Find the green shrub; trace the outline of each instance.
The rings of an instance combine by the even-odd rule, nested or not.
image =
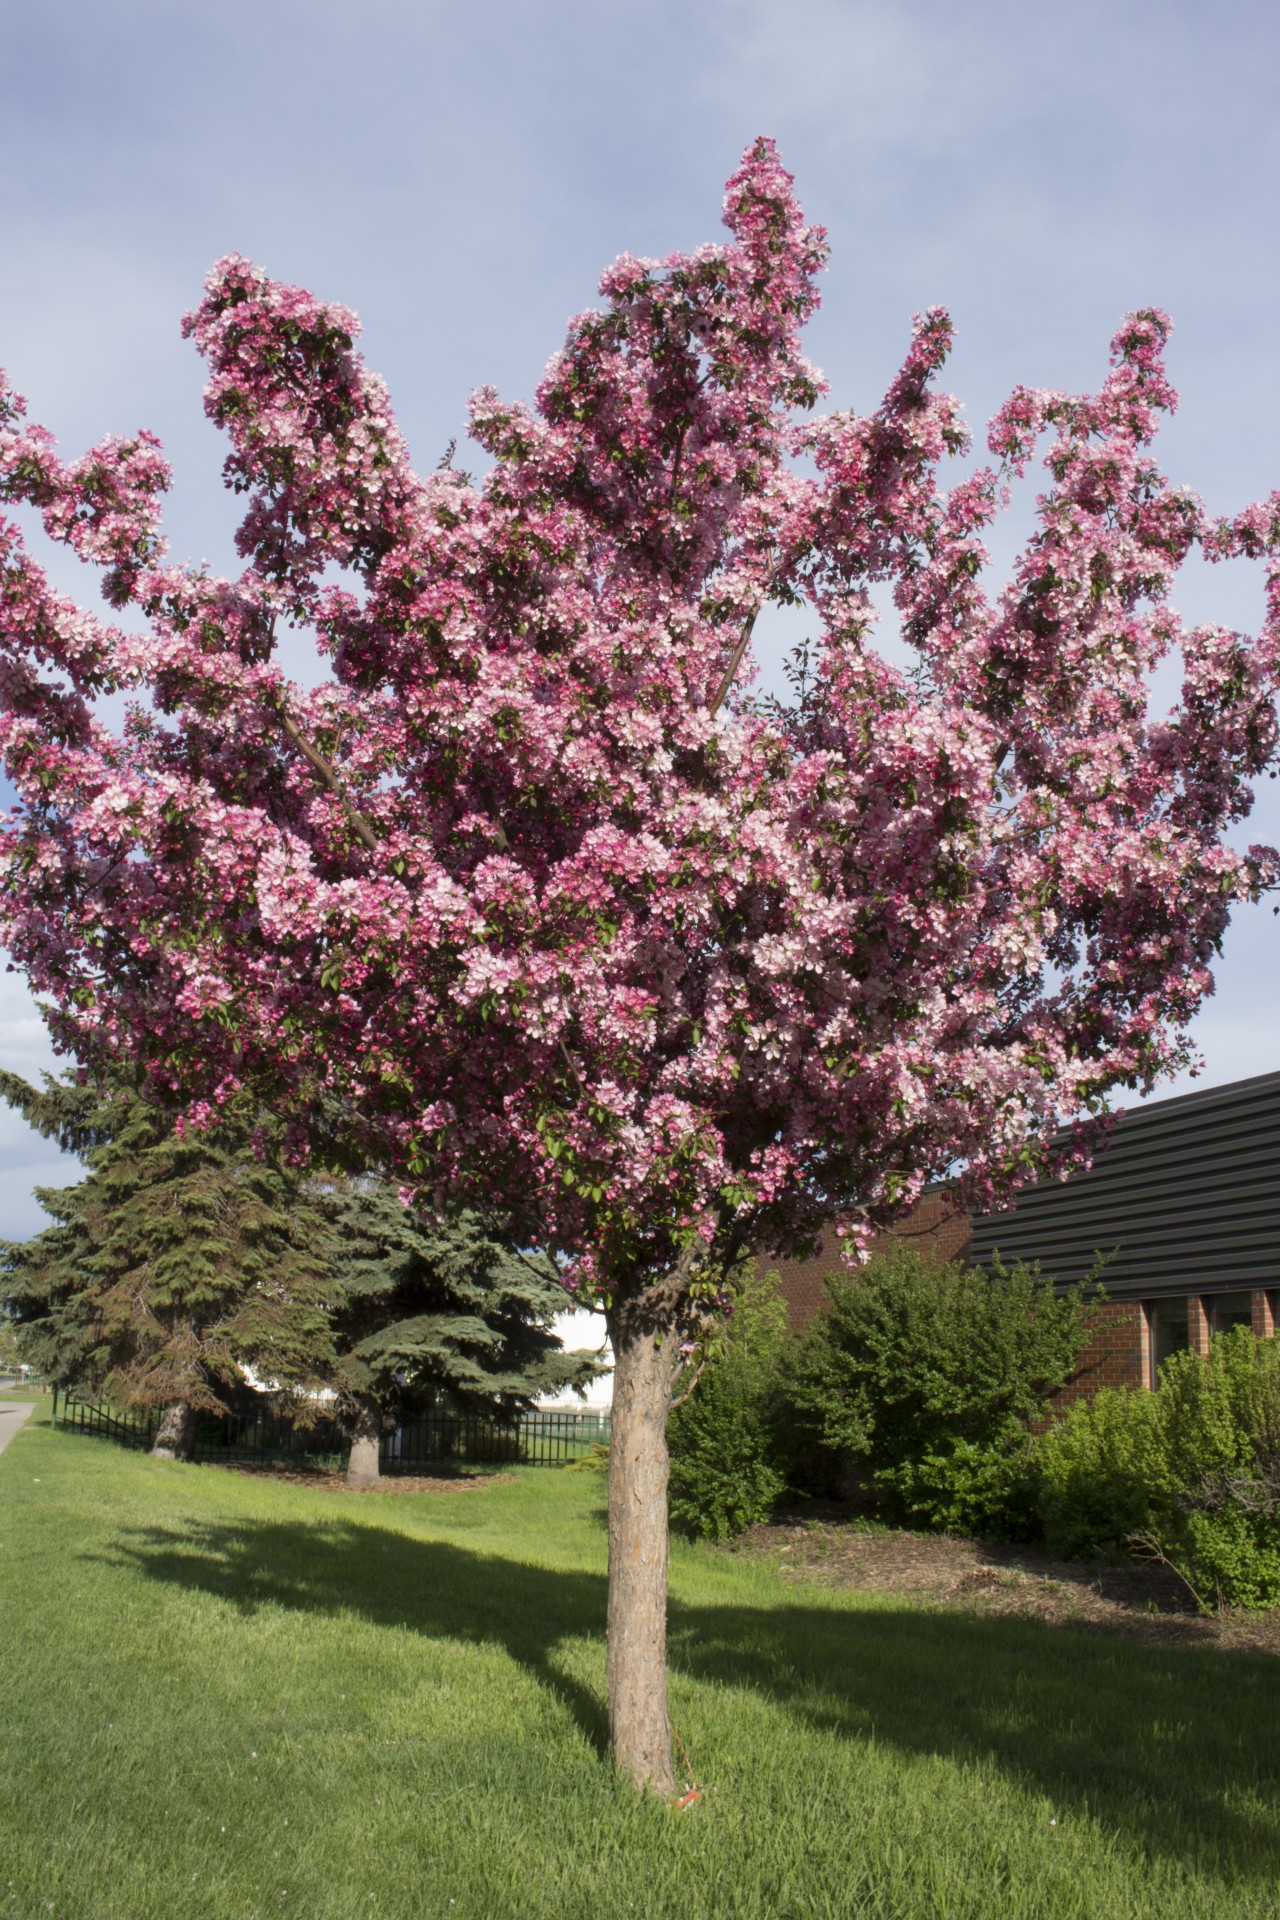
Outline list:
[[[1213,1338],[1207,1357],[1185,1351],[1174,1355],[1162,1367],[1155,1399],[1158,1404],[1170,1484],[1186,1494],[1208,1475],[1280,1457],[1280,1345],[1258,1340],[1246,1326]]]
[[[1167,1495],[1156,1395],[1121,1389],[1102,1389],[1091,1402],[1080,1402],[1036,1440],[1033,1451],[1033,1469],[1037,1485],[1037,1505],[1046,1545],[1067,1557],[1116,1557],[1126,1553],[1131,1536],[1151,1528],[1162,1494]]]
[[[1239,1327],[1212,1340],[1207,1357],[1180,1352],[1164,1364],[1156,1395],[1170,1498],[1149,1529],[1150,1544],[1178,1568],[1204,1605],[1274,1606],[1280,1603],[1280,1344],[1256,1339],[1247,1327]]]
[[[1016,1422],[981,1441],[955,1437],[945,1448],[932,1450],[876,1472],[871,1479],[887,1509],[907,1525],[963,1533],[999,1532],[1004,1537],[1022,1537],[1033,1530],[1033,1511],[1028,1484],[1029,1441],[1026,1429]]]
[[[941,1266],[916,1249],[898,1244],[853,1274],[829,1280],[830,1312],[811,1321],[789,1370],[786,1393],[793,1413],[792,1473],[818,1491],[856,1472],[890,1517],[916,1525],[1019,1532],[1030,1522],[1027,1492],[1028,1426],[1073,1369],[1088,1333],[1088,1311],[1078,1290],[1062,1298],[1028,1265],[976,1269],[957,1262]]]
[[[610,1451],[608,1442],[596,1440],[586,1446],[578,1456],[565,1462],[563,1471],[572,1472],[587,1472],[603,1477],[608,1477]]]
[[[1255,1480],[1248,1489],[1237,1484],[1227,1492],[1220,1510],[1210,1511],[1195,1505],[1183,1513],[1181,1527],[1167,1556],[1185,1577],[1202,1604],[1267,1609],[1280,1605],[1280,1524],[1274,1487],[1266,1487],[1266,1510],[1259,1512],[1249,1497],[1261,1484]]]
[[[673,1411],[667,1432],[671,1460],[670,1509],[672,1525],[689,1536],[725,1540],[768,1518],[786,1487],[776,1445],[779,1359],[788,1337],[786,1309],[777,1294],[776,1276],[749,1271],[735,1289],[734,1308],[707,1350],[701,1376],[687,1399]]]
[[[1103,1391],[1089,1404],[1078,1405],[1036,1441],[1033,1462],[1038,1507],[1048,1545],[1063,1553],[1115,1555],[1129,1549],[1158,1556],[1176,1569],[1204,1605],[1280,1606],[1280,1342],[1257,1340],[1247,1327],[1213,1338],[1207,1356],[1179,1352],[1164,1364],[1155,1392]]]

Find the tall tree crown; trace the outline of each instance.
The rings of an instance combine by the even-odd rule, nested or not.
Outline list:
[[[246,498],[236,580],[166,563],[158,530],[167,471],[153,438],[112,439],[69,464],[1,387],[0,493],[40,508],[48,531],[102,569],[108,602],[142,610],[144,631],[123,631],[55,594],[11,525],[2,534],[0,751],[21,798],[4,834],[4,934],[70,1044],[140,1058],[160,1096],[218,1103],[249,1078],[298,1117],[331,1094],[360,1115],[364,1139],[418,1190],[480,1202],[516,1221],[528,1242],[572,1256],[582,1285],[666,1269],[682,1247],[795,1242],[835,1212],[863,1232],[957,1162],[982,1203],[1044,1167],[1053,1130],[1180,1063],[1230,907],[1274,878],[1275,854],[1226,843],[1274,753],[1280,653],[1279,496],[1217,523],[1158,470],[1151,443],[1174,398],[1162,361],[1170,323],[1154,309],[1126,319],[1096,395],[1016,389],[990,428],[991,463],[941,486],[940,463],[967,445],[958,405],[934,386],[952,335],[941,309],[918,318],[905,364],[872,415],[814,412],[822,385],[798,346],[825,252],[768,140],[758,140],[728,185],[725,243],[658,261],[622,257],[602,278],[603,307],[575,318],[530,408],[475,394],[471,430],[494,464],[480,485],[451,468],[415,475],[384,389],[356,354],[354,316],[235,257],[219,262],[186,329],[209,364],[208,413],[228,434],[227,481]],[[1269,608],[1259,638],[1179,621],[1167,593],[1194,546],[1213,558],[1247,552],[1266,564]],[[802,601],[814,617],[812,673],[788,710],[748,697],[751,629],[763,606]],[[1038,524],[1005,586],[988,592],[985,532],[1046,439]],[[311,632],[333,671],[317,691],[287,681],[275,649],[289,628]],[[887,585],[917,667],[902,672],[875,645],[872,594]],[[1147,711],[1152,672],[1171,652],[1182,656],[1183,695],[1166,717]],[[94,695],[122,687],[141,695],[119,735],[95,715]]]

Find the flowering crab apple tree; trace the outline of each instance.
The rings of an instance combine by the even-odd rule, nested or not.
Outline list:
[[[905,363],[874,414],[815,413],[822,385],[798,349],[825,254],[769,141],[756,142],[727,186],[728,241],[658,261],[621,257],[550,363],[531,409],[476,393],[470,431],[492,464],[480,485],[452,467],[415,474],[383,388],[355,353],[353,315],[229,257],[184,327],[210,366],[206,411],[229,437],[226,480],[245,499],[237,579],[167,563],[157,527],[168,472],[154,438],[111,439],[69,464],[4,387],[0,488],[95,567],[125,628],[55,593],[11,524],[4,528],[0,749],[19,798],[4,827],[3,932],[69,1049],[142,1066],[150,1090],[203,1124],[246,1083],[304,1135],[320,1110],[352,1113],[350,1150],[395,1168],[413,1195],[477,1205],[562,1262],[565,1285],[606,1310],[616,1364],[610,1484],[608,1690],[615,1756],[638,1783],[673,1790],[665,1675],[666,1411],[742,1253],[803,1248],[831,1220],[856,1245],[912,1203],[927,1179],[960,1167],[966,1198],[987,1205],[1054,1163],[1054,1134],[1094,1115],[1110,1087],[1147,1085],[1181,1061],[1231,904],[1269,884],[1276,856],[1226,843],[1274,749],[1280,626],[1280,498],[1216,524],[1154,464],[1152,435],[1174,398],[1161,364],[1169,322],[1153,310],[1126,320],[1096,396],[1017,389],[990,429],[992,461],[941,487],[942,460],[967,446],[957,403],[933,386],[952,332],[938,309],[917,320]],[[1193,546],[1264,561],[1270,598],[1261,638],[1180,623],[1166,592]],[[802,602],[813,617],[811,664],[789,705],[751,697],[751,633],[762,608]],[[1041,444],[1049,476],[1035,528],[1007,584],[988,592],[984,533]],[[290,683],[276,648],[300,629],[330,669],[314,689]],[[872,594],[891,592],[910,671],[875,647]],[[1152,671],[1179,654],[1182,698],[1167,716],[1149,710]],[[99,694],[134,694],[118,732],[102,723]]]

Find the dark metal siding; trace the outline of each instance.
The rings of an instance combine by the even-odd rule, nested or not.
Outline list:
[[[1170,1292],[1280,1286],[1280,1072],[1136,1108],[1118,1122],[1099,1149],[1095,1166],[1064,1183],[1048,1183],[1025,1189],[1013,1210],[973,1218],[970,1258],[981,1265],[998,1249],[1005,1259],[1036,1260],[1046,1275],[1063,1284],[1084,1278],[1099,1254],[1116,1253],[1103,1278],[1107,1293],[1124,1300]]]

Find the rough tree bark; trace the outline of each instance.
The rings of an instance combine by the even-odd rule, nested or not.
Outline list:
[[[152,1458],[189,1461],[193,1450],[196,1418],[194,1408],[186,1401],[176,1400],[165,1408],[151,1448]]]
[[[685,1256],[665,1280],[647,1285],[631,1279],[616,1287],[606,1316],[614,1360],[609,1473],[607,1682],[611,1743],[615,1763],[639,1787],[673,1798],[676,1788],[667,1697],[666,1648],[668,1549],[668,1422],[674,1386],[687,1364],[686,1344],[704,1333],[709,1316],[687,1293],[693,1258]]]
[[[381,1478],[379,1456],[382,1422],[380,1409],[376,1400],[368,1396],[358,1396],[351,1424],[351,1442],[345,1484],[353,1489],[379,1484]]]
[[[666,1425],[671,1394],[671,1335],[663,1336],[660,1319],[642,1291],[618,1298],[607,1317],[615,1361],[609,1466],[607,1683],[611,1740],[615,1762],[640,1786],[671,1797],[675,1791],[666,1690],[666,1625],[668,1538]]]

